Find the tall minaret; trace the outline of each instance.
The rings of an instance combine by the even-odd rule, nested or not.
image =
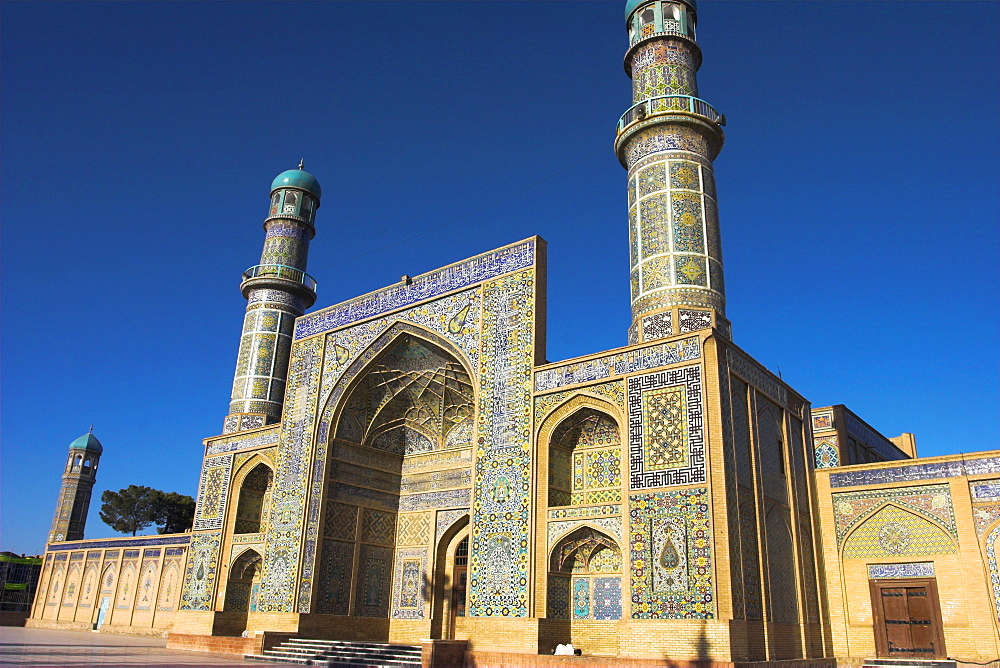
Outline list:
[[[724,316],[725,303],[721,249],[712,161],[722,148],[724,118],[698,96],[696,73],[701,63],[701,52],[695,41],[696,9],[695,0],[650,1],[627,0],[626,21],[630,42],[624,65],[633,82],[633,106],[620,118],[615,148],[620,161],[628,171],[628,190],[632,323],[629,333],[630,343],[642,342],[714,326],[728,335],[728,322]]]
[[[316,282],[306,272],[309,242],[315,236],[314,217],[320,204],[321,190],[319,182],[300,166],[279,174],[272,183],[270,211],[264,223],[265,240],[260,263],[244,271],[241,293],[248,300],[229,411],[224,423],[223,433],[262,427],[279,421],[281,417],[294,320],[316,301]]]
[[[62,483],[49,535],[49,542],[80,540],[84,538],[84,532],[99,460],[103,451],[103,447],[91,431],[72,441],[69,447],[69,456],[62,479]]]

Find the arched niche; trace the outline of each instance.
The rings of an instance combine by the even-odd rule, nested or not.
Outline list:
[[[224,611],[243,613],[248,612],[255,608],[256,589],[259,585],[261,574],[262,557],[255,549],[247,549],[235,559],[229,569],[229,575],[226,587],[224,607]]]
[[[611,404],[588,396],[578,396],[569,400],[549,416],[540,432],[539,444],[544,447],[547,461],[547,506],[552,507],[594,504],[620,500],[622,451],[619,422],[609,408]]]
[[[262,457],[255,457],[246,464],[236,476],[238,495],[234,513],[233,534],[259,533],[265,531],[265,526],[274,478],[273,467]]]
[[[583,526],[566,535],[554,545],[549,555],[546,609],[548,618],[582,620],[586,619],[609,620],[620,619],[622,615],[622,555],[619,543],[609,535],[593,527]]]
[[[842,558],[885,558],[939,554],[952,554],[958,551],[952,535],[936,522],[893,503],[887,503],[872,512],[845,537],[842,548]]]

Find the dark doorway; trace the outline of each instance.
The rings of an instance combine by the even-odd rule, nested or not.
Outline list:
[[[874,614],[877,656],[887,658],[908,658],[941,659],[946,658],[946,654],[936,580],[915,578],[894,580],[869,580]]]

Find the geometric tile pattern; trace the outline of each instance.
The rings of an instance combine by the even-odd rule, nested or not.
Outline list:
[[[618,504],[601,505],[603,506],[568,508],[549,508],[547,517],[551,520],[555,519],[585,517],[612,516],[621,514],[622,506]]]
[[[842,545],[847,534],[864,519],[884,505],[893,504],[942,526],[957,540],[957,531],[949,486],[945,484],[833,494],[832,503],[835,515],[838,545]]]
[[[619,539],[619,541],[623,540],[622,531],[622,521],[620,517],[606,517],[600,518],[576,519],[572,520],[549,522],[547,527],[548,545],[550,548],[557,539],[568,534],[574,529],[580,526],[592,526],[600,529]]]
[[[534,362],[534,294],[536,279],[534,270],[528,270],[496,279],[483,285],[481,338],[482,354],[478,392],[484,407],[493,398],[499,400],[478,412],[476,470],[469,555],[467,615],[472,616],[524,617],[528,615],[528,589],[532,454],[531,449],[531,372]]]
[[[353,571],[354,543],[334,540],[323,540],[322,559],[318,577],[316,611],[322,614],[330,614],[347,615],[349,611],[349,600]]]
[[[629,448],[630,489],[639,489],[704,482],[706,478],[702,417],[701,366],[696,365],[628,378]]]
[[[355,539],[359,507],[355,506],[333,502],[328,502],[327,513],[324,522],[324,530],[323,535],[328,538],[334,538],[351,541]]]
[[[678,311],[679,329],[679,333],[684,333],[697,331],[710,328],[712,323],[711,312],[707,311],[681,309]]]
[[[630,516],[631,590],[631,617],[645,619],[714,619],[716,610],[713,586],[710,521],[708,511],[708,489],[696,488],[635,495],[629,497]]]
[[[389,610],[389,595],[391,583],[392,563],[392,552],[389,548],[366,545],[361,545],[360,552],[355,608],[354,615],[369,617],[387,617]]]
[[[850,534],[843,546],[843,558],[859,558],[909,556],[920,556],[934,554],[946,554],[956,552],[955,542],[945,531],[922,517],[893,505],[887,505],[873,515]]]
[[[590,582],[589,578],[572,578],[573,604],[573,619],[586,619],[590,618],[590,592],[589,588]]]
[[[433,513],[429,512],[403,514],[399,516],[399,525],[397,537],[397,545],[403,546],[416,545],[430,545],[432,535],[432,521]]]
[[[392,545],[395,532],[395,514],[365,508],[363,511],[361,527],[361,541],[376,543],[384,545]]]
[[[212,610],[221,538],[221,532],[197,533],[192,535],[184,582],[184,587],[181,599],[181,610]]]
[[[427,569],[428,555],[427,549],[406,549],[397,551],[396,555],[393,593],[392,618],[399,619],[425,619],[425,610],[428,599],[430,577]]]
[[[839,451],[837,447],[837,436],[833,434],[821,437],[814,437],[814,448],[815,468],[819,469],[839,466]]]
[[[602,577],[593,579],[593,618],[599,620],[613,620],[622,618],[622,596],[621,577]]]
[[[641,319],[641,325],[643,341],[649,341],[658,338],[669,336],[673,334],[672,321],[672,314],[669,310],[651,315],[645,316]]]
[[[194,530],[203,530],[220,529],[223,523],[233,460],[233,453],[206,459],[205,458],[197,498],[197,511],[194,523]]]
[[[276,424],[274,427],[262,433],[256,433],[252,435],[240,435],[214,439],[210,440],[206,450],[206,457],[232,451],[243,450],[268,445],[272,445],[278,443],[279,428]]]
[[[561,575],[549,574],[548,578],[547,601],[547,617],[554,619],[569,619],[570,615],[569,602],[570,585],[571,579]]]
[[[869,579],[893,579],[907,577],[935,577],[934,562],[918,562],[914,563],[874,564],[867,565]]]
[[[604,379],[616,375],[621,375],[700,358],[701,354],[699,338],[695,337],[675,341],[652,344],[646,347],[589,360],[536,371],[534,388],[537,393],[568,385]]]
[[[962,461],[916,464],[860,471],[852,471],[830,474],[830,487],[843,487],[880,484],[931,479],[970,476],[985,474],[1000,473],[1000,457],[988,457]]]

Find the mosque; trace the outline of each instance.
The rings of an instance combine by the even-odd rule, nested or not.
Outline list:
[[[422,646],[424,665],[536,665],[596,656],[628,666],[694,661],[724,664],[776,661],[829,666],[887,659],[989,662],[1000,656],[1000,451],[918,459],[912,434],[887,439],[843,405],[818,408],[730,340],[713,161],[723,147],[725,118],[698,94],[696,74],[701,64],[695,0],[628,0],[626,67],[634,85],[632,103],[620,118],[613,148],[627,175],[632,320],[627,346],[556,363],[545,360],[546,242],[528,238],[318,311],[306,259],[323,193],[316,178],[301,168],[283,172],[272,183],[261,261],[244,272],[241,289],[247,304],[229,410],[220,435],[206,438],[194,526],[187,534],[84,541],[83,529],[102,446],[91,433],[72,443],[29,626],[169,635],[170,647],[253,654],[302,639]],[[549,657],[557,645],[572,642],[586,657]]]

